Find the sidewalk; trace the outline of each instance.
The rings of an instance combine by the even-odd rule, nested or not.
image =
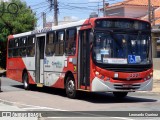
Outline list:
[[[155,92],[160,94],[160,70],[154,70],[153,75],[153,88],[152,92]]]
[[[153,72],[153,88],[152,92],[159,93],[160,95],[160,58],[153,58],[153,69],[154,67]]]

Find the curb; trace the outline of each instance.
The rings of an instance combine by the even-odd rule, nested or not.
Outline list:
[[[0,99],[0,103],[2,103],[6,105],[14,106],[15,104],[15,102],[12,102]]]

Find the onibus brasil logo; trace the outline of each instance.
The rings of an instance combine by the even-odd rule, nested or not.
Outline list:
[[[4,2],[0,2],[0,5],[1,3],[2,7],[0,7],[0,17],[2,17],[4,13],[15,14],[17,14],[19,9],[18,5],[15,3],[10,3],[7,5],[6,6]]]

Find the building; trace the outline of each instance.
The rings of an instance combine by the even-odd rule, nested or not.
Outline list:
[[[110,5],[106,4],[105,9],[105,16],[118,16],[127,17],[136,18],[144,20],[148,20],[148,0],[125,0],[121,2],[120,2]],[[160,0],[151,0],[151,12],[152,30],[152,37],[153,43],[152,47],[153,57],[160,57]],[[101,10],[103,10],[102,8]]]
[[[72,22],[76,22],[78,20],[75,20],[71,17],[69,16],[65,16],[62,21],[58,21],[58,25],[60,25]],[[44,27],[48,28],[52,28],[53,25],[54,27],[54,23],[52,22],[46,22]]]

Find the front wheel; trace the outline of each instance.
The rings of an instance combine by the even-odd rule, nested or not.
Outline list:
[[[25,72],[23,75],[23,85],[25,90],[28,90],[29,89],[29,85],[28,74]]]
[[[67,77],[66,84],[66,93],[68,97],[73,99],[76,98],[76,92],[77,94],[76,89],[75,82],[73,77]]]
[[[127,96],[128,92],[113,92],[114,96],[118,98],[123,98]]]

